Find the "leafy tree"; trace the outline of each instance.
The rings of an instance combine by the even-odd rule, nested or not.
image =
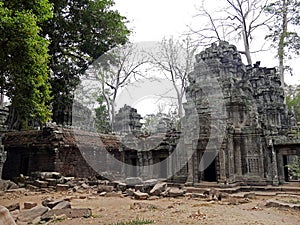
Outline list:
[[[49,42],[40,35],[40,24],[52,17],[52,7],[47,0],[21,1],[14,0],[10,1],[0,1],[0,44],[1,48],[0,55],[0,71],[1,77],[0,81],[1,93],[5,93],[11,100],[9,123],[9,128],[20,129],[26,129],[35,122],[41,124],[50,119],[51,113],[48,105],[50,98],[49,69],[47,65],[49,60],[48,49]]]
[[[298,156],[296,156],[291,163],[287,165],[288,168],[291,175],[296,177],[299,178],[300,178],[300,157]]]
[[[286,59],[291,57],[292,54],[296,54],[299,55],[300,51],[300,37],[298,32],[300,23],[300,2],[297,0],[277,0],[270,3],[266,9],[266,12],[273,16],[273,20],[270,29],[270,34],[265,37],[272,41],[272,46],[277,49],[277,52],[279,71],[280,76],[282,85],[284,85],[284,71],[290,68],[286,64]]]
[[[53,92],[53,100],[52,104],[53,110],[53,120],[60,124],[70,124],[71,116],[69,112],[72,106],[74,91],[79,82],[79,78],[85,71],[92,62],[114,46],[125,43],[130,32],[125,25],[125,17],[121,16],[116,10],[110,9],[114,4],[113,0],[50,0],[54,6],[54,17],[50,20],[43,24],[43,34],[50,40],[49,53],[51,55],[50,66],[52,74],[51,81]]]
[[[300,86],[293,85],[295,86],[290,85],[286,87],[286,103],[290,111],[293,111],[296,119],[299,123],[300,121]]]
[[[104,98],[103,96],[99,96],[97,99],[97,101],[99,105],[100,106],[95,109],[96,116],[95,121],[95,125],[98,132],[104,133],[108,133],[110,132],[109,117],[107,108],[105,104]]]

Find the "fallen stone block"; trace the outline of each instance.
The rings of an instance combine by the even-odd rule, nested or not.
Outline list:
[[[92,213],[91,209],[87,208],[78,208],[70,209],[72,208],[67,208],[65,209],[53,209],[49,211],[43,215],[41,216],[41,220],[45,220],[46,221],[50,220],[55,216],[59,216],[64,214],[65,215],[69,218],[80,218],[82,217],[87,218],[91,216],[92,214]]]
[[[108,193],[106,192],[102,192],[98,194],[100,195],[98,196],[104,196]]]
[[[80,185],[82,186],[81,187],[84,189],[89,189],[90,187],[88,184],[84,183]]]
[[[130,188],[126,190],[125,193],[127,196],[134,196],[134,194],[135,190]]]
[[[47,182],[48,182],[48,186],[54,186],[54,188],[57,184],[57,179],[52,178],[48,178],[44,180]]]
[[[167,183],[163,182],[162,183],[158,183],[154,186],[150,192],[150,195],[161,195],[161,193],[163,193],[167,188]]]
[[[6,191],[11,189],[15,189],[19,188],[17,184],[9,180],[0,180],[0,191]]]
[[[129,177],[125,179],[125,182],[127,186],[135,187],[134,186],[136,185],[143,184],[143,180],[139,177]]]
[[[15,210],[20,209],[20,203],[15,203],[17,204],[12,204],[8,206],[5,206],[10,212]]]
[[[50,178],[57,179],[61,178],[61,174],[58,172],[40,172],[40,178],[43,179],[48,179]]]
[[[7,225],[16,225],[16,224],[8,209],[5,207],[0,205],[0,224]]]
[[[115,189],[114,188],[113,186],[99,185],[98,188],[97,193],[106,192],[111,192]]]
[[[117,182],[116,188],[118,191],[122,191],[122,192],[126,190],[127,186],[126,183],[120,182],[118,184]]]
[[[30,190],[28,191],[34,191],[32,192],[37,191],[38,191],[39,188],[35,186],[30,184],[26,184],[26,189]]]
[[[61,184],[57,184],[56,187],[56,191],[59,192],[68,191],[69,187],[69,185]]]
[[[45,200],[44,205],[42,202],[43,205],[50,208],[51,210],[53,208],[60,203],[66,201],[62,199],[58,199],[60,200],[50,201],[46,202]]]
[[[154,187],[159,181],[156,179],[152,179],[144,181],[144,184],[150,186]]]
[[[24,209],[29,209],[33,208],[37,206],[37,203],[35,202],[24,202]]]
[[[71,208],[71,206],[70,202],[66,201],[62,201],[60,202],[51,209],[62,209]]]
[[[28,223],[32,221],[36,218],[43,215],[44,214],[49,210],[47,207],[41,206],[37,206],[31,209],[21,211],[18,216],[17,221],[20,222],[26,222]]]
[[[186,192],[185,190],[177,188],[170,188],[169,193],[168,191],[168,196],[171,197],[178,197],[183,196]]]
[[[134,198],[138,200],[145,200],[150,196],[146,193],[140,192],[141,191],[137,191],[135,192],[134,193]]]
[[[46,181],[35,180],[33,185],[40,188],[47,188],[48,186],[48,182]]]

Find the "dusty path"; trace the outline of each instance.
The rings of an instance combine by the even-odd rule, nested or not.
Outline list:
[[[68,197],[71,201],[72,208],[80,208],[87,207],[92,209],[93,216],[89,218],[67,219],[60,221],[54,221],[50,224],[69,225],[85,225],[90,224],[99,225],[110,224],[120,222],[125,222],[137,218],[154,220],[156,225],[161,225],[198,224],[223,224],[238,225],[242,224],[279,225],[285,224],[292,225],[300,225],[300,210],[282,209],[267,207],[265,205],[267,199],[274,198],[274,196],[266,197],[257,197],[251,200],[247,203],[240,204],[236,201],[225,199],[221,201],[208,201],[204,199],[194,199],[186,197],[176,198],[161,198],[153,200],[148,200],[140,201],[132,199],[129,197],[102,197],[92,194],[84,193],[78,194],[78,193]],[[11,193],[0,196],[0,204],[5,205],[9,205],[15,203],[20,203],[22,208],[25,201],[41,203],[41,201],[47,198],[58,199],[65,198],[68,194],[52,192],[47,194],[35,193],[30,192],[25,194]],[[275,198],[280,199],[280,197]]]

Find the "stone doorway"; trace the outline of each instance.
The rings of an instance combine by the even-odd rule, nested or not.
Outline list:
[[[287,183],[289,180],[289,174],[287,164],[288,166],[288,156],[287,155],[283,155],[283,159],[284,173],[284,179]]]
[[[167,178],[167,160],[166,162],[165,158],[161,158],[159,159],[160,161],[160,169],[159,173],[160,171],[159,176],[161,178]]]
[[[30,175],[28,174],[29,168],[29,156],[27,155],[22,155],[21,158],[20,170],[20,174],[22,174],[26,176]]]
[[[137,158],[131,158],[131,163],[129,163],[133,166],[130,172],[130,176],[135,177],[137,176]]]
[[[216,169],[216,160],[214,159],[212,163],[204,170],[203,175],[203,181],[214,182],[218,181],[217,180]]]

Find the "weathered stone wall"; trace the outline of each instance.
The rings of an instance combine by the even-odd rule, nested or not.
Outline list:
[[[280,80],[278,74],[274,68],[265,68],[259,67],[259,62],[252,66],[245,66],[242,62],[241,57],[235,46],[231,45],[226,42],[220,42],[219,45],[214,44],[196,56],[196,63],[194,72],[189,75],[190,85],[187,92],[187,97],[188,103],[192,101],[196,104],[200,123],[200,137],[198,141],[198,148],[197,152],[194,156],[194,163],[189,165],[193,167],[194,173],[193,181],[200,182],[203,180],[223,182],[270,183],[278,182],[276,171],[273,166],[274,160],[272,157],[274,150],[272,146],[269,142],[280,135],[284,135],[291,125],[288,115],[287,108],[284,102],[284,92],[280,85]],[[217,90],[214,83],[202,82],[210,79],[214,79],[218,81],[218,85],[220,85],[226,110],[223,113],[227,116],[224,121],[224,117],[214,118],[221,121],[226,124],[226,130],[222,146],[212,166],[205,170],[199,172],[199,161],[203,155],[204,151],[216,151],[216,149],[207,149],[207,143],[212,134],[212,115],[218,115],[217,112],[213,112],[212,104],[220,104],[217,102],[208,102],[207,95],[215,96],[213,92]]]
[[[70,129],[64,129],[60,127],[49,128],[39,131],[38,130],[32,131],[12,132],[6,133],[3,140],[7,153],[7,159],[4,165],[3,172],[3,179],[10,179],[21,174],[25,175],[29,175],[33,172],[38,171],[54,171],[59,172],[64,176],[87,177],[94,176],[101,172],[119,170],[121,168],[113,168],[114,164],[110,163],[104,156],[111,153],[120,159],[119,145],[118,140],[115,136],[103,135],[97,133],[79,130],[75,135],[75,131]],[[93,168],[94,165],[100,165],[100,166]]]

